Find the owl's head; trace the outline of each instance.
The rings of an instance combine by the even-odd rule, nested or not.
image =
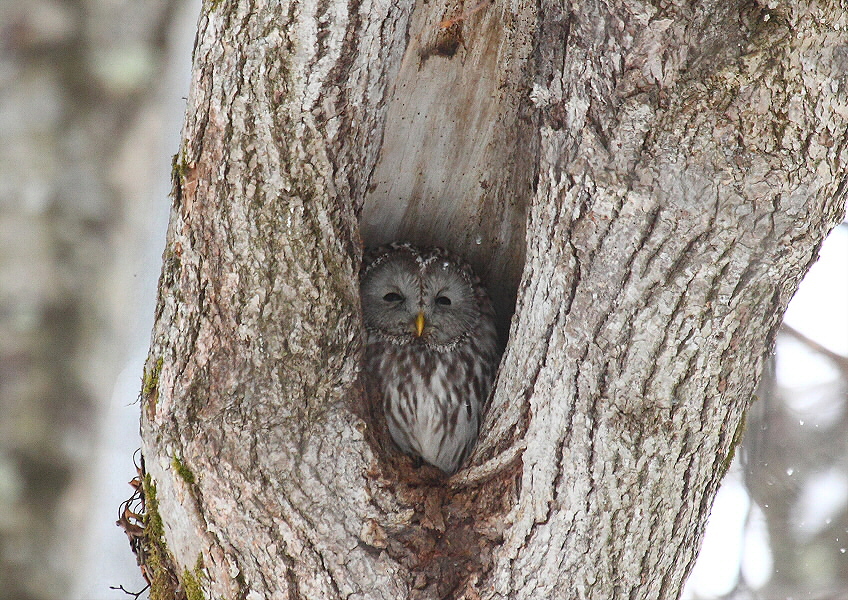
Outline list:
[[[418,248],[405,244],[393,244],[369,251],[365,256],[361,276],[361,296],[365,325],[368,330],[387,340],[400,344],[418,343],[434,347],[452,345],[462,340],[472,332],[483,314],[491,318],[493,310],[487,294],[468,264],[442,248]]]

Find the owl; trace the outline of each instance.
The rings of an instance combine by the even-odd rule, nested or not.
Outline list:
[[[494,309],[485,289],[468,264],[453,254],[441,248],[419,248],[408,244],[397,243],[366,251],[360,278],[363,315],[367,334],[365,366],[369,397],[380,400],[391,437],[402,451],[422,459],[449,474],[454,473],[471,452],[478,436],[482,410],[490,390],[499,359]]]

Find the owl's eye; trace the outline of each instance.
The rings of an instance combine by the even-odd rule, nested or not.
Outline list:
[[[399,294],[394,292],[390,292],[383,296],[383,300],[387,302],[391,302],[392,303],[401,301],[405,298]]]
[[[451,305],[451,299],[445,296],[440,296],[435,299],[436,304],[443,306],[447,306]]]

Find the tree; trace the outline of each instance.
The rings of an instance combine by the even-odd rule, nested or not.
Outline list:
[[[328,2],[255,3],[224,0],[207,4],[200,18],[183,144],[175,160],[173,206],[151,349],[142,394],[148,564],[154,575],[153,597],[276,598],[676,598],[693,563],[714,494],[744,430],[744,417],[785,306],[845,204],[846,17],[835,3],[562,3]],[[508,341],[480,442],[467,467],[447,482],[414,469],[379,444],[380,424],[369,417],[358,377],[362,341],[357,276],[361,247],[390,239],[447,245],[470,259],[492,289]]]

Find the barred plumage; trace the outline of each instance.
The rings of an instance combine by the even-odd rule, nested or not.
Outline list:
[[[499,356],[492,304],[480,281],[465,262],[442,248],[420,248],[407,244],[393,244],[369,251],[364,258],[361,280],[363,312],[367,332],[366,379],[373,388],[368,396],[381,399],[390,434],[402,451],[422,458],[449,474],[455,472],[471,452],[477,438],[484,404],[491,386]]]

